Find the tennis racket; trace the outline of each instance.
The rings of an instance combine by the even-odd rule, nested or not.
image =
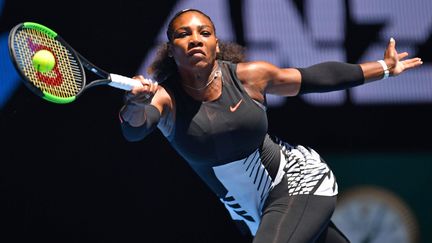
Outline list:
[[[35,94],[51,102],[62,104],[70,103],[74,101],[88,88],[98,85],[106,85],[125,90],[131,90],[133,87],[142,85],[139,81],[121,75],[109,73],[94,65],[77,52],[69,45],[54,31],[47,27],[37,23],[31,22],[24,22],[13,27],[9,34],[8,42],[10,55],[13,63],[18,72],[21,76],[24,83]],[[42,72],[34,65],[33,58],[37,52],[42,50],[51,52],[51,68]],[[87,83],[85,69],[95,74],[100,78]]]

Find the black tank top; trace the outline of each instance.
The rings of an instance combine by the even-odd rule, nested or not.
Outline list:
[[[218,61],[222,74],[222,92],[220,97],[213,101],[207,102],[197,101],[190,97],[174,79],[162,85],[167,89],[170,90],[174,97],[176,106],[175,123],[172,133],[167,137],[172,145],[200,176],[218,195],[223,197],[226,191],[214,177],[212,167],[217,166],[247,157],[253,152],[262,146],[266,135],[268,126],[266,113],[264,105],[254,100],[249,96],[236,76],[236,64],[224,61]]]

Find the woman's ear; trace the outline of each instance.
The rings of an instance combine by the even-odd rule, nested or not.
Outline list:
[[[219,54],[220,50],[219,46],[219,42],[217,38],[216,41],[216,54]]]

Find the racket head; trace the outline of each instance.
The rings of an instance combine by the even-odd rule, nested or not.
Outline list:
[[[14,65],[21,77],[23,82],[32,92],[48,101],[59,104],[73,103],[83,90],[86,84],[86,78],[83,66],[78,55],[56,32],[45,26],[34,22],[24,22],[13,27],[9,34],[8,44],[10,56]],[[51,52],[55,59],[54,67],[50,70],[43,73],[38,71],[34,66],[32,60],[35,53],[40,50],[47,50]]]

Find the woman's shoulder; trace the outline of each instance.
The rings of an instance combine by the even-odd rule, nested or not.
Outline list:
[[[237,64],[237,69],[240,71],[270,71],[273,69],[277,68],[276,66],[269,62],[265,61],[250,61],[248,62],[242,62]]]
[[[248,62],[242,62],[237,64],[236,72],[237,76],[240,80],[249,81],[266,80],[273,74],[277,72],[278,68],[274,65],[268,62],[264,61],[252,61]]]

